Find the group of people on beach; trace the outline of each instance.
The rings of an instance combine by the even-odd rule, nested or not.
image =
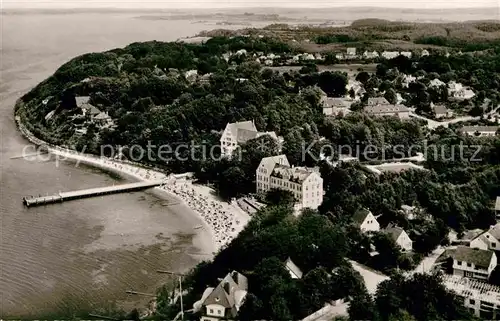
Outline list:
[[[198,192],[194,189],[190,182],[185,180],[175,180],[175,179],[162,186],[163,188],[179,197],[192,209],[198,212],[206,223],[212,228],[217,246],[219,248],[230,242],[236,230],[236,226],[240,223],[234,216],[227,204],[210,198],[208,196]]]

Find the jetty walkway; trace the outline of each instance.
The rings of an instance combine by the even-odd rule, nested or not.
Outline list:
[[[63,192],[53,195],[34,197],[24,197],[23,200],[24,205],[28,207],[44,205],[54,203],[59,203],[71,200],[86,198],[104,195],[136,191],[158,186],[162,185],[166,181],[162,180],[155,180],[153,181],[149,181],[118,185],[74,191],[67,192]]]

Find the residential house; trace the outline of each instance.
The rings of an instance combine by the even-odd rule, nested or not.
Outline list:
[[[469,246],[472,248],[477,248],[498,251],[500,250],[500,224],[495,224],[497,225],[491,226],[489,230],[485,231],[472,240],[471,241]]]
[[[413,220],[417,218],[418,217],[414,214],[417,210],[415,206],[403,205],[402,204],[400,212],[403,213],[407,220]]]
[[[482,281],[451,275],[445,275],[443,278],[443,283],[448,290],[454,292],[458,298],[462,301],[464,306],[473,314],[477,317],[483,320],[496,320],[500,319],[500,287]]]
[[[399,53],[401,54],[399,55],[404,56],[408,58],[411,58],[412,56],[412,52],[407,51],[403,51]]]
[[[444,118],[448,118],[453,116],[453,112],[447,108],[443,105],[435,105],[431,103],[431,107],[436,118],[439,119]]]
[[[483,242],[477,242],[477,245],[475,245],[471,246],[471,242],[484,233],[484,230],[480,229],[473,229],[475,230],[470,230],[464,233],[461,237],[456,239],[451,242],[452,245],[460,245],[472,247],[476,247],[484,249],[488,249],[487,243]]]
[[[479,137],[488,136],[496,136],[498,131],[500,127],[498,126],[463,126],[463,127],[459,129],[459,132],[466,135],[473,136],[481,136]]]
[[[375,232],[380,231],[380,225],[374,215],[369,210],[365,209],[361,209],[356,212],[353,216],[353,220],[358,227],[359,227],[362,232]]]
[[[397,57],[401,54],[398,51],[388,52],[389,51],[385,51],[381,53],[381,56],[386,59],[392,59]]]
[[[368,106],[383,105],[390,105],[386,98],[382,97],[376,97],[372,98],[368,98],[367,104]]]
[[[323,180],[317,168],[294,167],[290,165],[285,155],[268,157],[263,158],[256,170],[256,187],[257,193],[265,193],[272,189],[279,189],[289,191],[295,198],[296,202],[295,206],[297,210],[305,208],[317,209],[323,200]]]
[[[492,272],[497,265],[497,258],[494,252],[477,248],[473,248],[464,246],[458,246],[450,255],[450,257],[453,261],[453,275],[472,278],[482,280],[488,280]]]
[[[108,127],[113,125],[114,124],[112,119],[108,114],[107,112],[100,112],[100,113],[96,115],[93,119],[93,120],[98,126],[103,127]]]
[[[388,235],[389,235],[402,250],[403,251],[412,251],[412,241],[408,235],[402,228],[398,227],[389,226],[383,231]]]
[[[391,116],[395,116],[401,119],[408,119],[410,116],[410,110],[406,106],[402,105],[396,105],[388,104],[386,105],[369,105],[364,108],[364,112],[372,116],[377,117]]]
[[[336,59],[340,60],[344,60],[344,55],[342,53],[338,53],[335,55]]]
[[[424,49],[423,51],[422,49],[421,56],[429,56],[430,52],[429,54],[429,51]]]
[[[410,83],[412,83],[416,81],[418,79],[414,76],[410,75],[404,75],[403,79],[402,80],[402,85],[404,88],[408,88]]]
[[[379,55],[377,51],[369,52],[370,51],[366,51],[363,53],[363,57],[366,59],[375,59],[379,57]]]
[[[349,80],[348,79],[348,83],[346,86],[347,92],[348,92],[352,89],[355,95],[355,97],[359,97],[364,94],[366,93],[366,91],[361,83],[357,81]]]
[[[336,114],[342,113],[341,112],[345,114],[349,112],[350,112],[349,107],[347,103],[344,98],[340,98],[328,97],[322,96],[321,101],[321,102],[323,106],[323,111],[324,115],[329,116],[338,115]]]
[[[87,96],[81,96],[79,97],[75,97],[77,107],[80,108],[84,116],[88,116],[92,119],[96,116],[102,112],[96,107],[89,103],[91,97]]]
[[[442,81],[436,78],[434,79],[432,79],[429,84],[429,87],[439,87],[444,86],[447,84]]]
[[[201,84],[209,84],[210,82],[210,78],[211,80],[212,73],[209,73],[205,74],[199,77],[198,80]]]
[[[190,82],[193,82],[197,80],[198,76],[198,71],[196,70],[188,70],[190,71],[186,71],[184,75],[186,79]]]
[[[264,135],[268,135],[274,139],[278,142],[280,140],[274,132],[258,132],[253,121],[242,121],[244,122],[228,123],[220,139],[221,148],[221,152],[224,157],[231,157],[239,145],[245,143],[250,140],[260,137]]]
[[[349,59],[356,58],[356,48],[352,47],[348,47],[350,48],[347,48],[346,53],[346,59]]]
[[[448,93],[450,98],[457,100],[462,100],[474,98],[475,94],[470,88],[464,87],[461,83],[457,83],[453,81],[451,81],[448,85]]]
[[[289,272],[292,279],[301,279],[303,275],[303,273],[297,265],[295,265],[293,261],[292,261],[289,257],[285,263],[285,267],[288,272]]]
[[[194,304],[193,311],[197,312],[201,310],[202,317],[201,315],[200,321],[234,320],[235,319],[240,308],[243,304],[248,290],[248,282],[245,276],[236,271],[233,271],[225,276],[215,288],[207,288],[204,292],[201,299]]]
[[[76,98],[75,96],[76,106],[81,109],[85,107],[85,105],[89,105],[90,97],[91,96],[77,96]]]

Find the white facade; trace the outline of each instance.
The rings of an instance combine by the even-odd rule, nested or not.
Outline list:
[[[466,255],[459,256],[455,255],[453,257],[453,275],[472,278],[482,280],[488,280],[491,273],[497,265],[497,258],[494,252],[464,247],[459,247],[456,249],[462,251],[467,250],[469,253]],[[475,259],[469,254],[472,252],[477,252],[481,255],[487,255],[489,259],[487,266],[478,266]]]
[[[485,249],[489,250],[496,251],[500,250],[500,239],[499,241],[500,233],[500,225],[495,225],[488,230],[472,240],[470,244],[470,248],[476,248]]]
[[[404,251],[412,251],[412,241],[406,232],[405,233],[404,229],[397,239],[396,242]]]
[[[400,53],[396,51],[397,52],[391,52],[385,51],[381,53],[381,56],[386,59],[392,59],[397,57],[401,54]]]
[[[275,140],[279,145],[279,139],[275,132],[258,132],[253,121],[242,121],[244,122],[228,123],[222,134],[220,139],[221,153],[223,157],[229,157],[233,156],[235,150],[238,148],[239,144],[245,143],[250,140],[266,135],[268,135]]]
[[[317,170],[308,168],[300,167],[291,167],[285,155],[263,158],[256,171],[256,187],[257,193],[265,193],[272,189],[286,190],[292,193],[296,200],[296,207],[300,209],[305,208],[317,209],[323,200],[323,180]]]
[[[217,304],[206,305],[206,312],[205,310],[206,315],[202,316],[201,320],[204,321],[216,321],[224,317],[225,313],[225,307],[221,305]]]
[[[378,117],[393,116],[397,117],[401,119],[410,119],[410,110],[406,106],[402,105],[389,105],[369,105],[364,108],[364,111],[372,116]]]
[[[411,58],[412,57],[412,53],[410,52],[406,52],[402,51],[401,53],[400,51],[400,55],[404,56],[408,58]]]
[[[370,52],[366,51],[363,53],[363,57],[367,59],[374,59],[379,57],[379,55],[377,51]]]
[[[466,135],[473,136],[477,136],[481,137],[488,136],[496,136],[499,128],[498,126],[465,126],[460,129],[460,132]]]
[[[422,49],[421,56],[429,56],[429,51],[424,49],[423,51]]]
[[[375,232],[380,231],[380,225],[373,214],[370,211],[366,216],[365,218],[360,225],[360,228],[362,232],[368,232],[370,231]]]

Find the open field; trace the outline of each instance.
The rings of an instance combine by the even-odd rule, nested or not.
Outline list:
[[[361,71],[365,71],[369,73],[373,73],[376,72],[376,68],[377,64],[337,64],[335,65],[317,65],[319,71],[333,71],[346,72],[348,75],[353,76],[357,74]],[[303,66],[276,66],[274,67],[265,67],[273,70],[282,73],[290,71],[299,71]]]

